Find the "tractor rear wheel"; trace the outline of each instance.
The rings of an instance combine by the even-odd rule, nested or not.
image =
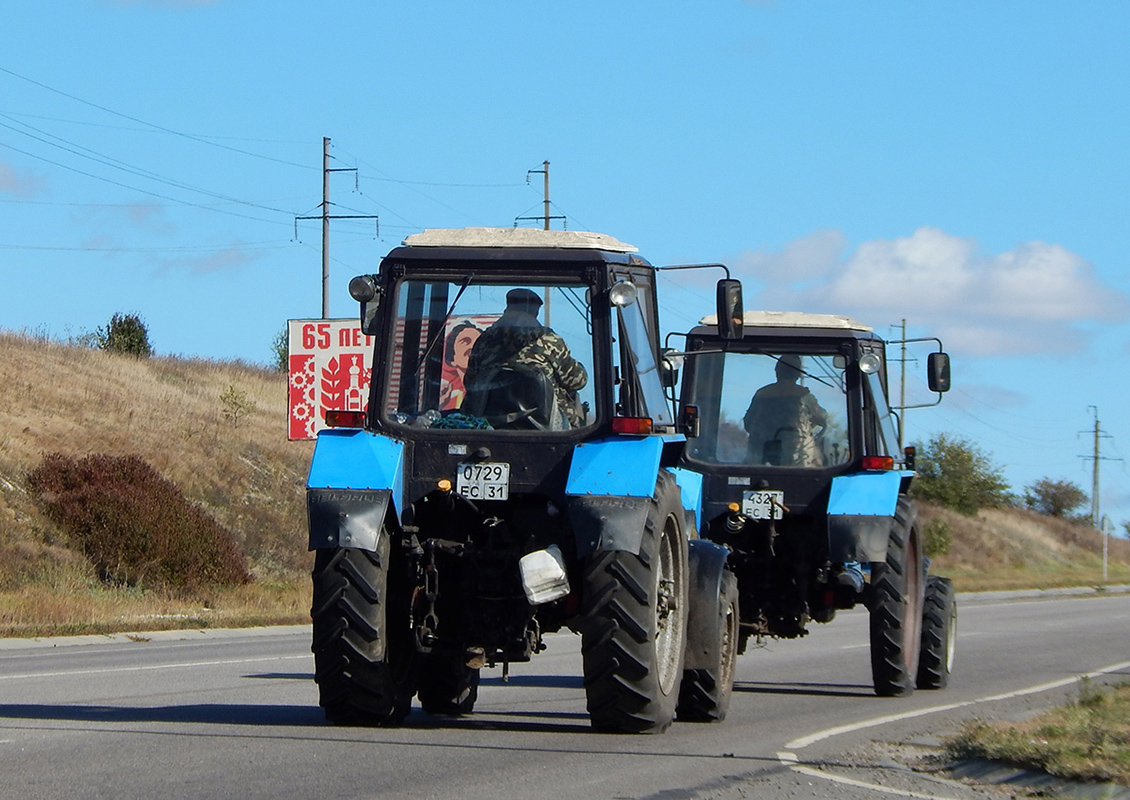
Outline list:
[[[688,545],[683,529],[683,511],[678,488],[670,472],[661,469],[648,513],[639,554],[620,550],[594,553],[586,562],[583,577],[582,648],[587,706],[594,729],[636,733],[657,733],[666,730],[674,719],[686,643]]]
[[[409,714],[414,688],[413,682],[415,650],[411,629],[406,575],[390,569],[390,536],[382,530],[376,552],[346,548],[318,549],[313,570],[312,649],[315,659],[315,679],[319,686],[320,702],[329,721],[343,725],[397,725]]]
[[[921,638],[924,585],[924,573],[919,532],[914,506],[904,497],[899,497],[890,532],[885,562],[873,562],[871,570],[870,647],[873,683],[876,694],[880,696],[904,696],[913,693],[917,676]]]

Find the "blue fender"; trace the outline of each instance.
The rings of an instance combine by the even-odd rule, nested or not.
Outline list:
[[[309,549],[345,547],[375,551],[387,518],[397,519],[397,508],[402,507],[403,487],[404,446],[402,442],[366,431],[351,429],[327,429],[319,433],[307,481],[307,507],[309,531]]]
[[[693,518],[695,532],[702,530],[703,496],[704,475],[701,473],[678,467],[669,469],[673,473],[680,489],[683,506],[688,515]]]
[[[914,473],[903,471],[876,471],[840,476],[833,479],[829,497],[827,513],[830,557],[833,562],[844,563],[854,561],[870,562],[885,561],[888,542],[902,484]]]
[[[648,436],[640,437],[617,436],[612,438],[579,444],[574,449],[565,491],[566,510],[576,538],[578,556],[583,557],[597,551],[621,550],[638,553],[641,547],[644,527],[656,487],[656,477],[661,467],[664,445],[680,442],[683,437]]]

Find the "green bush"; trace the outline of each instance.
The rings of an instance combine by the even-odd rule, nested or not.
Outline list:
[[[153,351],[148,338],[148,329],[139,315],[115,313],[106,327],[98,329],[95,336],[99,349],[145,358],[152,355]]]
[[[289,339],[288,330],[286,326],[276,335],[271,344],[272,359],[271,364],[274,369],[280,372],[287,372],[289,368]]]
[[[251,581],[243,556],[234,545],[230,533],[202,510],[188,501],[179,489],[138,456],[93,455],[78,461],[59,453],[47,455],[28,477],[29,486],[45,507],[47,515],[73,537],[98,570],[104,581],[116,584],[194,588],[216,585],[244,584]]]
[[[917,477],[911,487],[911,495],[943,505],[967,516],[973,516],[980,508],[1006,505],[1009,500],[1008,487],[1001,468],[992,463],[986,454],[969,441],[942,433],[935,436],[925,445],[917,445]]]
[[[245,416],[255,410],[255,404],[248,397],[246,392],[237,388],[233,383],[220,395],[220,400],[223,406],[223,416],[234,427],[238,427]]]
[[[1055,480],[1045,477],[1026,487],[1024,502],[1027,508],[1038,513],[1070,520],[1074,511],[1091,500],[1089,496],[1075,483],[1065,480]]]
[[[923,545],[926,556],[931,558],[947,554],[952,546],[953,536],[952,527],[948,521],[940,518],[934,518],[925,524],[922,531]]]

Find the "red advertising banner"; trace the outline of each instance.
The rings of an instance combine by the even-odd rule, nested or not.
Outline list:
[[[367,410],[375,338],[362,334],[358,319],[317,319],[313,320],[290,320],[288,326],[289,417],[287,437],[291,440],[314,439],[325,426],[326,410]],[[434,349],[434,357],[441,360],[439,411],[459,409],[465,393],[463,378],[470,352],[479,335],[497,319],[499,315],[474,315],[447,318],[442,344]],[[394,350],[389,371],[390,386],[399,388],[388,393],[386,412],[396,411],[399,400],[402,349],[398,346]],[[423,320],[417,345],[423,353],[428,335],[428,320]],[[405,320],[399,317],[395,322],[395,342],[402,342]],[[417,388],[409,390],[417,394],[424,378],[420,375]]]
[[[362,334],[358,319],[289,320],[288,325],[289,410],[288,440],[313,439],[325,425],[325,411],[330,410],[364,410],[367,405],[373,347],[373,338]]]

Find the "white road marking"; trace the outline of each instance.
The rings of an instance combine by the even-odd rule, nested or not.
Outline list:
[[[817,778],[840,784],[904,797],[917,798],[921,800],[960,800],[956,798],[882,786],[830,773],[823,772],[800,765],[797,756],[790,752],[778,752],[777,756],[781,762],[789,765],[792,770],[810,777]]]
[[[786,751],[777,752],[778,760],[791,769],[811,777],[883,793],[929,800],[953,800],[942,796],[911,792],[859,781],[831,773],[813,769],[800,764],[795,751],[832,737],[898,721],[980,704],[1011,699],[1052,690],[1073,684],[1084,678],[1092,678],[1130,668],[1130,661],[1125,661],[1084,674],[1036,685],[1013,691],[970,700],[941,705],[874,718],[818,731],[807,736],[799,737],[785,744]]]
[[[297,655],[293,656],[278,656],[241,659],[162,664],[142,666],[105,668],[98,669],[29,673],[6,675],[0,675],[0,680],[10,680],[36,678],[61,677],[144,671],[150,671],[185,668],[281,661],[285,660],[310,659],[312,655]]]

